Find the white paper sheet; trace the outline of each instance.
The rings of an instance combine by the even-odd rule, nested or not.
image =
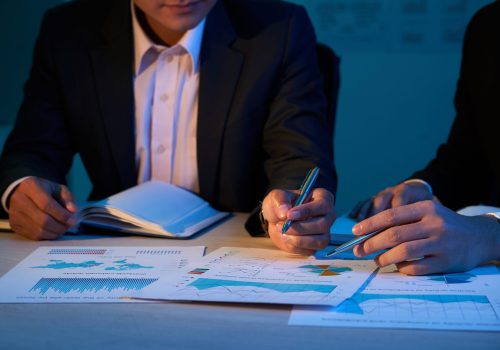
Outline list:
[[[202,257],[206,247],[196,247],[40,247],[22,261],[0,279],[0,303],[59,303],[134,302],[133,300],[120,298],[136,290],[158,283],[160,276],[181,269],[194,260]]]
[[[500,212],[500,208],[496,207],[488,206],[477,205],[479,206],[472,206],[466,207],[456,212],[462,215],[468,216],[472,216],[481,215],[489,213],[496,213]]]
[[[190,266],[188,273],[180,275],[174,285],[169,282],[173,278],[164,278],[157,283],[134,293],[134,297],[155,299],[178,300],[232,302],[318,305],[336,305],[354,294],[376,268],[375,264],[371,261],[316,260],[286,253],[282,251],[275,250],[240,248],[221,248]]]
[[[294,307],[289,321],[290,325],[328,326],[337,327],[402,328],[460,330],[491,331],[500,331],[500,273],[494,265],[475,269],[465,273],[412,277],[393,272],[382,271],[375,276],[362,291],[335,308],[319,307]]]

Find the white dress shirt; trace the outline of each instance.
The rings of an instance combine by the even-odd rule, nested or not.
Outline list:
[[[199,189],[196,144],[199,80],[199,59],[205,23],[205,18],[194,28],[186,33],[176,45],[169,47],[154,44],[147,36],[138,22],[133,4],[132,6],[133,34],[135,51],[134,84],[136,139],[136,162],[138,169],[138,184],[153,179],[174,184],[197,193]]]
[[[205,25],[205,18],[194,28],[186,32],[177,44],[171,47],[156,45],[145,33],[138,21],[133,3],[131,0],[134,49],[134,81],[136,165],[138,169],[138,184],[153,179],[171,183],[197,193],[199,192],[196,141],[199,86],[199,63],[202,39]],[[1,201],[3,208],[7,211],[7,199],[13,190],[28,177],[23,177],[10,184],[2,195]]]

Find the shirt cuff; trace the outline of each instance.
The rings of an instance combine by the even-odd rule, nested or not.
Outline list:
[[[433,195],[433,191],[432,187],[427,181],[420,179],[410,179],[403,182],[405,184],[418,183],[422,184],[426,186],[430,194]]]
[[[484,214],[485,215],[492,216],[496,218],[499,222],[500,224],[500,212],[492,212]]]
[[[4,210],[8,213],[7,201],[11,194],[14,189],[22,182],[27,179],[31,177],[32,176],[27,176],[17,180],[10,184],[4,192],[1,198],[1,203]]]

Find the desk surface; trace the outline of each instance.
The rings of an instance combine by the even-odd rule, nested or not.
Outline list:
[[[271,348],[288,350],[329,348],[338,349],[407,349],[500,349],[500,333],[379,329],[303,327],[287,325],[291,307],[235,304],[193,303],[165,303],[148,304],[0,304],[0,349],[94,349],[98,348],[115,349],[148,349],[152,348],[175,349],[245,349],[258,350]],[[33,242],[10,233],[0,233],[0,276],[5,273],[36,248],[40,246],[131,246],[206,245],[209,253],[220,246],[237,246],[261,248],[274,248],[268,238],[251,238],[244,230],[243,225],[246,215],[238,214],[203,235],[190,240],[172,240],[136,237],[83,236],[69,237],[56,241]]]

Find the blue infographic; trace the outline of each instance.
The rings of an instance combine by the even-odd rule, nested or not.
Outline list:
[[[213,252],[191,266],[186,273],[180,275],[174,286],[160,281],[136,293],[139,297],[151,299],[232,302],[286,304],[309,305],[336,305],[353,295],[373,272],[377,266],[371,261],[363,260],[356,261],[330,260],[320,260],[294,255],[279,250],[223,247]]]
[[[334,285],[298,284],[282,283],[276,283],[256,282],[248,281],[226,280],[216,279],[198,278],[188,286],[194,287],[200,290],[222,287],[229,291],[233,287],[251,287],[255,292],[255,289],[266,289],[275,291],[281,293],[312,292],[326,294],[330,293],[337,287]],[[242,293],[242,289],[235,289],[238,293]]]
[[[112,292],[118,290],[128,291],[133,290],[139,290],[157,281],[159,278],[41,278],[28,292],[35,292],[44,295],[51,290],[60,293],[67,294],[73,292],[83,293],[90,292],[99,292],[103,291]]]
[[[364,288],[335,308],[311,308],[301,307],[294,308],[289,321],[290,325],[300,325],[346,327],[401,328],[500,331],[500,271],[494,266],[483,266],[465,273],[457,273],[428,276],[407,276],[386,268],[378,271]]]
[[[173,273],[184,267],[192,260],[202,257],[206,247],[71,247],[40,247],[27,257],[0,279],[0,302],[50,303],[109,302],[130,302],[130,296],[134,293],[157,283],[161,277]]]

